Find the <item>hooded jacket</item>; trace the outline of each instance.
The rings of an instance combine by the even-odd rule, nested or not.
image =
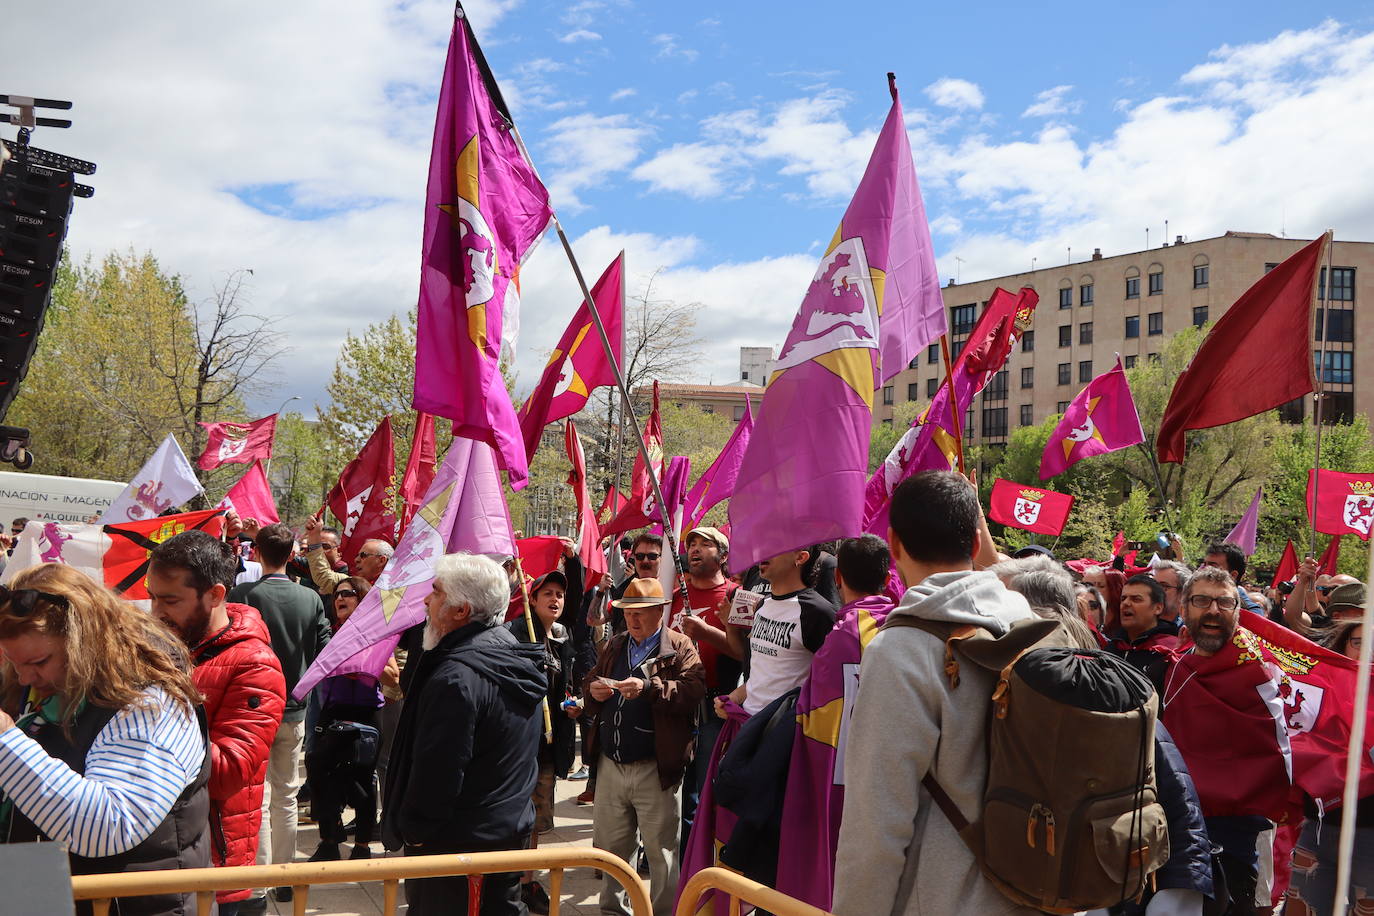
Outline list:
[[[844,762],[846,788],[835,873],[834,913],[839,916],[1032,914],[1036,911],[1014,904],[984,878],[967,846],[919,783],[930,772],[970,821],[979,816],[987,777],[986,721],[994,674],[975,665],[961,665],[959,687],[951,689],[944,671],[944,642],[938,637],[915,627],[893,627],[880,631],[864,651]],[[975,625],[1001,637],[1013,622],[1033,616],[1024,597],[1005,588],[992,572],[957,571],[934,574],[908,590],[887,620],[904,615],[957,625]]]
[[[387,849],[405,848],[423,854],[517,848],[534,825],[533,793],[537,776],[537,752],[543,726],[539,703],[546,693],[543,646],[518,643],[506,627],[471,623],[445,635],[435,647],[421,655],[398,725],[387,775],[382,835]]]
[[[271,744],[281,723],[286,701],[285,681],[267,629],[257,610],[245,604],[228,603],[229,625],[192,649],[194,684],[203,693],[211,750],[211,770],[209,783],[212,862],[216,866],[254,865],[260,822],[264,780]],[[220,903],[246,899],[249,890],[217,892]]]

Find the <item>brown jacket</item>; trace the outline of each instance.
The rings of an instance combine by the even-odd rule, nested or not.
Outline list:
[[[668,629],[666,646],[660,646],[658,658],[663,659],[648,682],[647,689],[652,705],[656,758],[661,785],[665,790],[678,785],[688,762],[692,759],[697,711],[705,694],[705,670],[693,641],[683,634]],[[603,647],[596,665],[583,682],[586,714],[598,718],[603,704],[591,698],[590,685],[598,677],[609,677],[617,654],[625,651],[628,633],[621,633],[612,637]],[[593,760],[599,755],[600,723],[590,731],[588,751]]]

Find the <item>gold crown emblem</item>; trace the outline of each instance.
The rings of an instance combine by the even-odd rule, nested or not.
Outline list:
[[[1020,496],[1025,499],[1033,501],[1038,501],[1042,499],[1044,495],[1044,492],[1030,489],[1020,490]]]
[[[1352,492],[1358,495],[1365,496],[1374,495],[1374,481],[1361,480],[1352,482],[1349,485]]]

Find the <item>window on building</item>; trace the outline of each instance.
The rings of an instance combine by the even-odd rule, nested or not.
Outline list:
[[[1355,269],[1346,267],[1333,267],[1331,273],[1331,282],[1330,291],[1332,301],[1354,301],[1354,287]],[[1324,301],[1326,296],[1327,286],[1326,268],[1322,266],[1318,282],[1318,299]]]
[[[1066,385],[1071,383],[1071,363],[1060,363],[1057,367],[1057,383],[1060,385]]]
[[[1094,284],[1085,284],[1080,287],[1080,306],[1089,306],[1093,305],[1094,299]]]
[[[1033,425],[1033,406],[1029,404],[1022,404],[1019,409],[1019,422],[1021,426],[1026,426]]]
[[[1135,355],[1128,355],[1124,357],[1124,368],[1129,369],[1133,368],[1137,365],[1138,357]]]
[[[951,346],[951,360],[957,359],[960,355],[967,341],[965,340],[967,339],[954,342]]]
[[[934,364],[938,362],[940,358],[940,347],[938,343],[934,344],[930,344],[927,348],[927,364]]]
[[[963,426],[964,436],[967,441],[971,441],[974,433],[974,411],[973,407],[969,407],[966,412]]]
[[[742,420],[745,414],[746,408],[743,406],[735,406],[733,409],[733,417],[735,422],[738,422]]]
[[[1072,325],[1059,326],[1059,347],[1069,347],[1072,342]]]
[[[701,407],[702,412],[708,414],[714,414],[714,405],[708,404],[702,404]]]
[[[939,380],[936,378],[927,379],[926,388],[926,394],[927,398],[934,398],[938,390],[939,384]]]
[[[1023,389],[1029,389],[1033,387],[1034,373],[1033,367],[1025,367],[1021,369],[1021,377],[1020,387]]]
[[[1149,295],[1157,295],[1162,294],[1164,286],[1164,276],[1162,272],[1153,272],[1148,275],[1148,289]]]
[[[1130,299],[1135,299],[1139,298],[1139,277],[1131,277],[1126,279],[1126,287],[1125,298]]]
[[[1205,288],[1209,286],[1209,265],[1202,265],[1193,267],[1193,287],[1196,289],[1201,288]]]
[[[1320,354],[1314,354],[1314,365],[1318,356],[1322,357],[1322,380],[1327,383],[1342,384],[1353,384],[1353,353],[1349,351],[1325,351]]]
[[[1066,401],[1058,401],[1056,408],[1056,412],[1061,415],[1065,413],[1070,402]]]
[[[1091,360],[1079,361],[1079,383],[1085,383],[1091,381],[1093,376],[1092,368],[1093,364]]]
[[[1285,423],[1298,424],[1304,422],[1306,397],[1300,397],[1279,406],[1278,411],[1280,421]]]
[[[1024,334],[1021,340],[1021,352],[1034,352],[1035,334],[1034,330],[1027,330]]]
[[[750,377],[748,370],[743,370],[741,376],[742,374],[742,380],[748,381]]]
[[[1354,338],[1353,331],[1354,327],[1352,310],[1344,309],[1333,309],[1317,308],[1317,328],[1316,339],[1328,342],[1353,342]]]
[[[1163,312],[1155,312],[1148,315],[1148,335],[1155,336],[1163,334]]]
[[[1002,400],[1008,397],[1008,370],[1001,370],[994,375],[985,388],[983,394],[984,400]]]
[[[1127,316],[1125,320],[1124,338],[1139,338],[1139,316]]]
[[[1148,360],[1151,364],[1158,365],[1160,362],[1160,357],[1158,353],[1150,353],[1146,355]]]
[[[882,403],[885,405],[892,405],[894,402],[894,385],[883,386],[882,393]]]
[[[1205,306],[1198,306],[1192,308],[1192,322],[1194,327],[1200,327],[1208,322],[1209,307]]]
[[[1323,394],[1322,411],[1322,423],[1331,425],[1352,423],[1354,416],[1354,396],[1352,392],[1327,392]]]
[[[916,401],[919,397],[919,382],[910,382],[907,387],[907,401]]]
[[[1266,274],[1272,271],[1277,266],[1277,262],[1267,262],[1264,267],[1264,273]]]
[[[920,358],[919,354],[911,360],[908,365],[908,369],[918,369],[920,362]]]
[[[984,408],[982,412],[982,434],[984,438],[1006,437],[1008,433],[1008,412],[1006,407],[998,407],[996,408]]]
[[[1091,344],[1093,341],[1093,322],[1084,322],[1079,324],[1079,344]]]
[[[1073,291],[1072,287],[1064,287],[1059,290],[1059,308],[1070,308],[1073,304]]]
[[[952,307],[951,312],[951,333],[955,335],[966,334],[973,329],[976,319],[976,313],[977,305],[974,303]]]

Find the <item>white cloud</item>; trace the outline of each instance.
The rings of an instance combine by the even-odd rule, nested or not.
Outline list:
[[[979,110],[983,107],[985,100],[983,92],[977,84],[963,79],[944,77],[925,87],[924,92],[935,105],[960,110]]]
[[[581,41],[599,41],[603,38],[599,33],[585,29],[578,29],[561,36],[557,39],[563,43],[573,43]]]
[[[679,57],[691,62],[697,59],[699,52],[690,48],[685,48],[678,45],[676,35],[664,33],[653,36],[651,40],[658,48],[656,59],[666,59]]]
[[[1036,94],[1036,101],[1023,112],[1022,117],[1051,117],[1080,113],[1082,106],[1081,101],[1069,99],[1068,95],[1074,87],[1070,85],[1060,85]]]
[[[581,114],[559,119],[548,128],[550,138],[543,146],[545,153],[543,160],[555,166],[551,179],[545,175],[554,207],[563,210],[575,210],[583,206],[576,193],[581,189],[601,183],[610,175],[628,168],[638,157],[649,130],[633,123],[627,115],[620,114],[603,116]]]
[[[610,101],[618,101],[633,97],[637,94],[637,89],[626,87],[617,90],[610,95]]]
[[[651,190],[677,192],[698,199],[718,197],[725,191],[723,183],[725,172],[739,163],[739,155],[727,144],[692,143],[676,145],[657,153],[654,157],[635,168],[631,174],[633,178],[649,183]],[[736,185],[732,190],[738,192],[743,186]]]

